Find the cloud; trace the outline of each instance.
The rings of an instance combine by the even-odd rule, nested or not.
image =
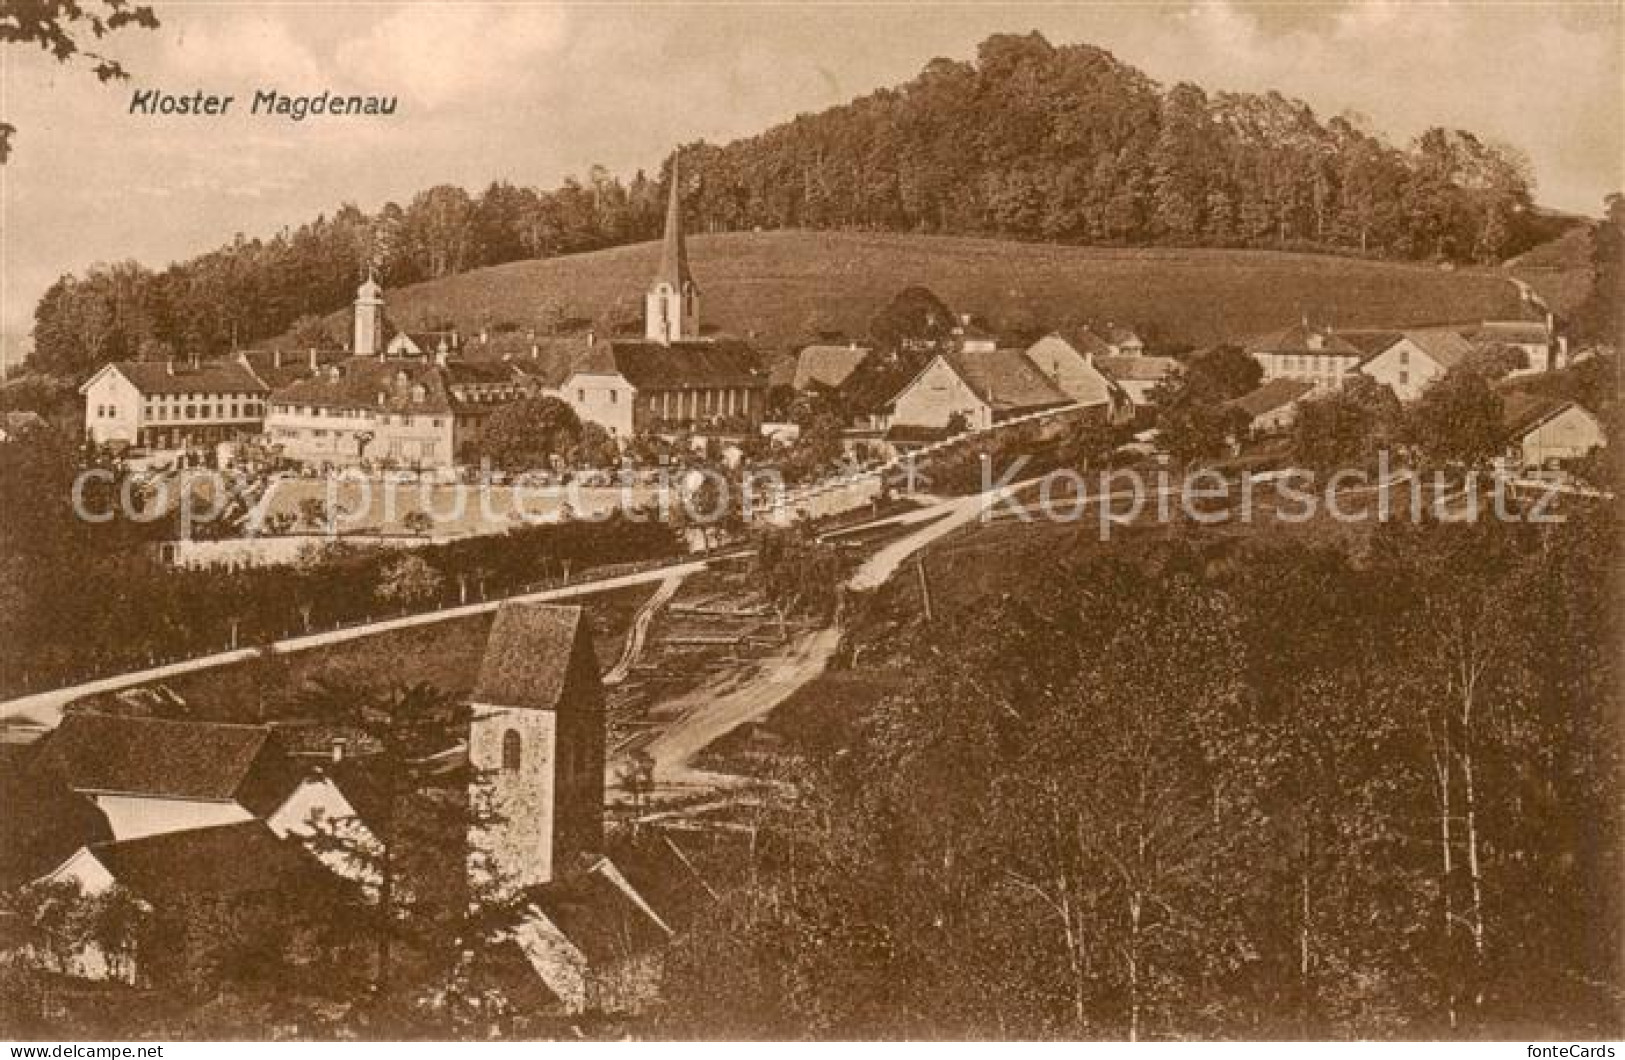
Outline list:
[[[324,81],[323,67],[310,45],[277,15],[236,12],[214,21],[192,20],[176,36],[163,38],[165,45],[157,60],[161,75],[177,85],[261,84],[314,87]]]

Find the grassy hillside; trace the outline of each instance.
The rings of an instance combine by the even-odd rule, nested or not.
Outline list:
[[[1595,224],[1587,222],[1574,225],[1554,238],[1507,262],[1508,271],[1531,285],[1559,315],[1570,313],[1588,296],[1592,283],[1592,264]]]
[[[873,312],[907,283],[924,283],[960,312],[978,312],[1006,325],[1057,325],[1084,319],[1132,323],[1161,343],[1201,344],[1247,336],[1286,325],[1305,313],[1346,326],[1470,320],[1513,311],[1517,301],[1514,287],[1494,272],[1266,251],[1191,249],[1115,249],[1020,243],[971,238],[883,234],[787,231],[694,237],[690,248],[706,321],[770,347],[792,346],[818,327],[862,335]],[[647,243],[586,254],[496,266],[388,292],[388,311],[399,326],[413,329],[448,319],[469,332],[486,323],[544,328],[560,315],[609,321],[639,318],[643,289],[656,264],[658,245]],[[347,328],[347,312],[332,317],[341,335]]]

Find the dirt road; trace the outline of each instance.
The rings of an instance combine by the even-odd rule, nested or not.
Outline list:
[[[746,674],[728,673],[660,707],[662,712],[678,714],[678,720],[650,741],[632,745],[609,762],[608,773],[612,788],[633,747],[652,758],[657,796],[685,795],[728,786],[739,779],[691,769],[692,759],[703,749],[742,724],[764,717],[798,690],[823,673],[839,644],[840,630],[827,627],[798,637]],[[927,522],[921,529],[886,545],[860,565],[846,584],[854,590],[869,590],[884,584],[907,559],[932,543],[979,518],[984,512],[1036,478],[987,493],[944,501],[909,514],[908,522]]]

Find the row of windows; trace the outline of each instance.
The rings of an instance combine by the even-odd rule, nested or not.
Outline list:
[[[338,409],[310,406],[275,404],[272,408],[273,413],[281,415],[296,415],[318,417],[328,419],[363,420],[390,426],[396,425],[410,427],[419,424],[419,418],[409,414],[375,414],[367,410],[353,409]],[[445,417],[424,417],[422,423],[433,429],[440,429],[444,423]]]
[[[258,402],[219,404],[161,406],[149,401],[146,408],[146,416],[151,419],[224,419],[257,418],[263,415],[263,406]]]

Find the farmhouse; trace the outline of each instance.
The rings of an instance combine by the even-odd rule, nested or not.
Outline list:
[[[1596,448],[1607,444],[1599,419],[1575,402],[1514,392],[1504,395],[1503,415],[1508,457],[1513,464],[1525,468],[1541,468],[1555,462],[1583,458]]]
[[[983,429],[1022,415],[1072,404],[1072,398],[1020,349],[974,350],[955,348],[937,355],[893,400],[887,439],[907,442],[946,432],[953,420],[961,419],[967,429]]]
[[[1366,355],[1364,351],[1330,329],[1312,326],[1306,320],[1300,324],[1263,336],[1247,344],[1246,351],[1262,366],[1264,383],[1279,378],[1305,380],[1322,389],[1335,389],[1342,385],[1347,373],[1357,368]]]
[[[1290,427],[1296,416],[1299,405],[1317,391],[1315,385],[1307,380],[1284,378],[1277,378],[1263,384],[1258,388],[1229,402],[1230,406],[1246,414],[1250,432],[1256,436],[1278,433]]]
[[[341,900],[342,892],[334,879],[299,844],[277,837],[264,823],[251,821],[136,838],[95,843],[81,847],[42,882],[76,885],[83,895],[100,895],[117,886],[130,893],[144,908],[161,913],[169,910],[185,915],[200,901],[229,906],[237,916],[252,912],[281,922],[296,918],[325,894]],[[141,946],[113,952],[92,941],[62,958],[56,971],[81,978],[139,983],[144,979]]]
[[[1107,406],[1111,422],[1125,422],[1132,419],[1134,404],[1130,391],[1100,367],[1100,363],[1111,355],[1095,351],[1107,349],[1099,340],[1073,336],[1059,332],[1050,332],[1027,349],[1026,356],[1055,386],[1074,402],[1087,407],[1099,405]]]
[[[558,389],[559,396],[572,407],[583,422],[597,423],[623,442],[644,431],[715,425],[732,432],[754,432],[765,415],[769,376],[753,349],[743,341],[700,338],[699,291],[690,269],[682,223],[678,173],[674,159],[661,262],[645,298],[644,341],[600,340],[589,334],[585,351]]]
[[[85,434],[95,444],[119,443],[146,448],[174,449],[206,446],[257,434],[265,417],[265,400],[270,388],[255,372],[246,357],[239,354],[224,360],[179,366],[173,361],[119,361],[106,364],[78,389],[85,401]]]
[[[1341,337],[1364,351],[1366,355],[1357,370],[1392,390],[1402,402],[1414,401],[1436,380],[1471,357],[1474,347],[1457,331],[1445,328],[1429,328],[1403,331],[1354,331],[1341,333]]]

